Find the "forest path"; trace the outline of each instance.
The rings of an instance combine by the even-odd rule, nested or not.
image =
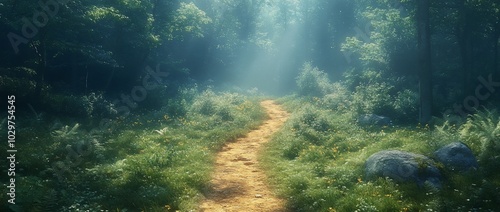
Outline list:
[[[205,195],[206,197],[201,204],[200,209],[207,212],[216,211],[227,211],[250,212],[256,211],[285,212],[284,200],[277,198],[266,183],[266,176],[258,165],[257,157],[262,145],[268,141],[273,133],[277,132],[290,115],[272,100],[266,100],[260,103],[265,109],[269,117],[263,124],[256,129],[251,131],[244,137],[238,139],[234,142],[226,144],[216,157],[215,171],[210,182],[210,187]]]

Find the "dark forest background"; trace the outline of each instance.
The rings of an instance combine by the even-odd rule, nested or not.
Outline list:
[[[9,140],[0,146],[0,153],[15,149],[16,162],[7,157],[0,157],[0,184],[5,186],[0,195],[0,211],[198,211],[201,201],[209,197],[216,156],[226,144],[247,136],[270,118],[261,103],[265,99],[271,99],[290,113],[290,117],[277,133],[265,138],[249,138],[260,141],[268,140],[256,161],[239,158],[230,161],[259,166],[268,177],[272,189],[287,202],[285,208],[294,211],[499,211],[500,192],[500,120],[498,113],[500,102],[500,2],[495,0],[115,0],[0,0],[0,115],[0,134]],[[367,166],[370,156],[388,150],[405,151],[389,157],[380,177],[370,179]],[[239,195],[242,187],[230,182],[222,197]],[[14,196],[11,184],[14,178],[16,204],[7,204]],[[443,149],[449,155],[443,159],[436,154]],[[6,172],[15,165],[16,177]],[[399,183],[402,177],[411,181]]]
[[[498,82],[485,87],[485,82],[497,82],[500,75],[499,53],[500,31],[500,4],[495,0],[445,0],[441,1],[379,0],[333,0],[329,1],[311,0],[197,0],[191,1],[133,0],[93,1],[71,0],[43,0],[37,3],[25,0],[1,0],[0,5],[0,30],[3,37],[0,41],[0,84],[2,96],[15,93],[21,105],[40,105],[42,111],[48,95],[87,95],[93,91],[113,98],[137,85],[146,74],[145,67],[159,67],[160,71],[170,73],[167,82],[170,91],[185,83],[211,83],[217,87],[237,86],[244,89],[258,88],[262,92],[275,95],[290,94],[295,88],[295,78],[306,61],[326,72],[332,81],[345,81],[351,91],[366,83],[376,83],[390,87],[393,93],[404,90],[412,91],[407,96],[420,96],[420,121],[427,122],[432,115],[439,115],[444,112],[467,113],[474,107],[491,103],[499,99]]]

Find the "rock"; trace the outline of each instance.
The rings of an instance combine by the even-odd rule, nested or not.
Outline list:
[[[434,155],[437,161],[442,163],[445,167],[447,169],[454,171],[463,172],[471,170],[476,170],[478,167],[478,163],[474,155],[471,150],[468,146],[461,142],[454,142],[443,147],[434,152]]]
[[[392,126],[392,121],[390,118],[373,114],[365,114],[360,116],[359,116],[357,120],[357,123],[362,126]]]
[[[431,159],[423,155],[395,150],[384,150],[371,155],[367,160],[365,164],[365,172],[368,180],[380,177],[387,177],[393,179],[394,181],[402,183],[407,182],[413,182],[422,187],[426,183],[436,188],[441,188],[441,176],[440,172]]]

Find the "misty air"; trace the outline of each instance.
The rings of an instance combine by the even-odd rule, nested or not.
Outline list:
[[[1,173],[0,211],[110,211],[130,212],[135,211],[172,212],[176,211],[281,212],[306,211],[344,212],[361,211],[499,211],[500,188],[500,3],[496,0],[208,0],[39,0],[0,0],[0,97]]]

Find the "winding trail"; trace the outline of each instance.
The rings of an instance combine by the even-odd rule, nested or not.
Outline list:
[[[200,207],[200,211],[211,212],[227,211],[250,212],[256,211],[285,212],[284,200],[277,198],[266,183],[266,177],[262,170],[259,168],[257,158],[262,145],[268,141],[271,135],[277,131],[290,115],[272,100],[267,100],[260,103],[265,109],[269,117],[263,124],[256,129],[251,131],[244,137],[238,139],[234,142],[228,143],[217,155],[215,167],[215,171],[210,182],[210,187],[206,193]]]

